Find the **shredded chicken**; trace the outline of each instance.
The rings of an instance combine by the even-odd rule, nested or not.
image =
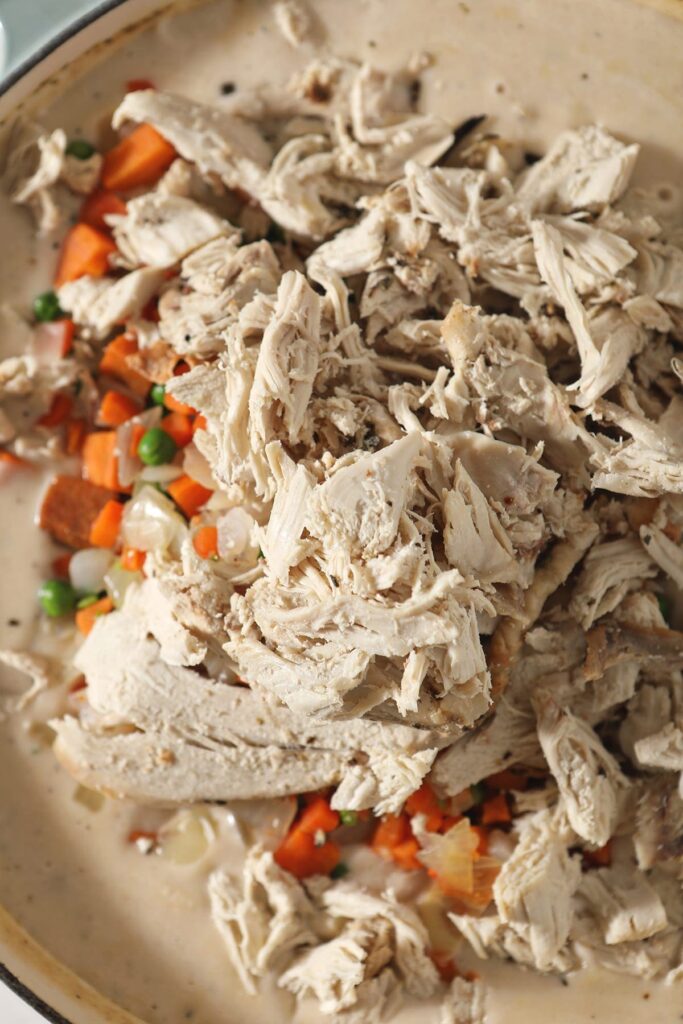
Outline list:
[[[479,957],[498,956],[542,972],[566,973],[591,964],[650,977],[679,974],[683,929],[683,637],[679,596],[683,581],[682,233],[629,184],[640,149],[593,125],[566,131],[529,167],[520,145],[476,128],[466,148],[444,119],[419,108],[419,67],[389,72],[328,56],[314,60],[280,93],[241,89],[217,108],[152,89],[129,92],[114,114],[114,129],[149,123],[174,147],[178,156],[154,188],[137,190],[123,213],[107,217],[117,251],[101,276],[83,276],[58,288],[59,304],[75,323],[72,354],[49,360],[40,352],[40,331],[3,306],[0,330],[16,342],[0,367],[0,441],[21,456],[62,455],[64,442],[43,420],[54,392],[72,388],[77,417],[93,415],[99,346],[124,329],[133,342],[125,370],[160,386],[194,418],[192,439],[158,477],[136,461],[127,424],[117,429],[116,456],[133,491],[122,518],[121,541],[146,556],[115,611],[100,617],[74,659],[87,684],[77,705],[51,720],[57,758],[84,785],[116,796],[168,806],[204,801],[245,801],[329,791],[328,813],[341,830],[350,815],[362,841],[377,825],[356,812],[400,815],[412,794],[434,791],[455,820],[443,835],[415,814],[403,854],[425,885],[469,841],[469,888],[441,892],[449,938],[464,937]],[[432,936],[416,909],[414,887],[366,847],[381,882],[364,885],[348,856],[349,877],[294,877],[267,848],[250,844],[242,873],[215,864],[208,885],[211,914],[244,987],[254,993],[265,978],[343,1024],[377,1022],[403,995],[438,1001],[442,1024],[484,1024],[485,987],[459,976],[446,991],[432,959]],[[16,137],[5,175],[13,201],[30,207],[42,232],[60,224],[63,188],[88,193],[102,158],[72,164],[63,131],[30,126]],[[511,768],[527,788],[498,791],[506,812],[484,854],[469,823],[483,820],[473,795]],[[273,7],[279,31],[304,56],[319,32],[313,7],[289,0]],[[170,486],[184,472],[211,493],[187,518],[149,483]],[[0,658],[34,677],[26,700],[51,683],[50,667],[30,655],[2,652]],[[215,545],[205,557],[195,543],[201,526],[215,528]],[[330,840],[319,828],[306,842],[318,853]],[[473,862],[488,884],[478,905]]]

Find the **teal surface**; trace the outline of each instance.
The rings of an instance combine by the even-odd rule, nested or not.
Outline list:
[[[100,0],[0,0],[0,23],[2,27],[2,55],[4,59],[0,71],[3,77],[19,65],[80,17],[101,6]]]

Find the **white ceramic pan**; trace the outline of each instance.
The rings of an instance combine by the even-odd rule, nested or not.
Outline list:
[[[575,109],[557,89],[556,67],[575,66],[578,81],[582,65],[604,67],[606,74],[622,76],[624,103],[642,111],[636,115],[614,103],[601,113],[616,131],[646,137],[650,162],[660,160],[664,179],[677,164],[672,155],[682,149],[680,135],[683,118],[683,0],[608,0],[620,10],[640,3],[641,22],[664,21],[671,40],[660,63],[636,58],[623,62],[616,42],[611,53],[609,32],[591,32],[585,24],[568,38],[559,38],[552,19],[556,12],[561,23],[572,26],[571,17],[591,19],[593,0],[546,0],[545,7],[527,0],[507,0],[496,5],[500,12],[483,33],[515,55],[519,65],[517,92],[532,105],[534,92],[523,72],[528,56],[517,23],[532,7],[537,11],[535,28],[543,59],[530,71],[535,91],[544,90],[543,103],[556,105],[556,118],[593,116],[595,105],[591,101],[591,85],[581,85],[583,100],[577,91]],[[60,70],[166,8],[169,0],[110,0],[90,4],[83,0],[43,0],[0,0],[0,17],[6,17],[10,48],[13,44],[11,19],[21,7],[39,27],[32,49],[4,81],[0,93],[0,124],[5,123],[44,88]],[[65,1024],[135,1024],[136,1018],[111,1003],[64,966],[52,954],[45,951],[0,906],[0,978],[48,1020]],[[478,38],[449,37],[449,20],[441,29],[443,41],[435,43],[445,61],[467,60],[463,46],[487,55],[480,25]],[[680,136],[674,145],[665,137],[658,138],[647,118],[647,103],[665,103],[682,114],[670,117]],[[76,9],[69,4],[78,4],[79,18],[65,27],[64,13]],[[427,16],[432,3],[443,5],[447,0],[424,0],[419,17]],[[24,32],[22,47],[30,47],[26,18],[15,29]],[[391,45],[393,25],[386,24],[386,42]],[[321,0],[320,5],[328,14],[334,0]],[[50,20],[59,25],[57,34],[50,34]],[[452,11],[469,6],[452,0]],[[414,39],[414,50],[423,47],[424,39]],[[241,0],[241,8],[261,0]],[[0,1024],[14,1024],[13,1020],[0,1016]],[[379,0],[367,0],[368,9],[378,5]],[[228,992],[225,1024],[230,1020]],[[12,584],[0,576],[0,587]],[[479,0],[468,0],[474,11]],[[11,523],[3,523],[6,532],[11,532]],[[491,90],[490,103],[499,102]],[[202,1024],[216,1024],[220,1022],[202,1020]],[[616,37],[622,29],[615,23]]]

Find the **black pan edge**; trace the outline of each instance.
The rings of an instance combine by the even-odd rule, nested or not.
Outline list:
[[[0,963],[0,983],[7,987],[51,1024],[73,1024],[51,1007],[18,979],[4,964]]]

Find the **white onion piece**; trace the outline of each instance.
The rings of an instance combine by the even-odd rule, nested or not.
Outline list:
[[[496,858],[502,862],[506,861],[511,855],[516,845],[515,840],[512,836],[498,829],[491,829],[488,834],[488,842],[487,851],[491,856]]]
[[[143,481],[161,483],[167,483],[183,475],[183,469],[179,466],[168,464],[157,466],[146,466],[139,474],[139,479]]]
[[[216,481],[213,476],[209,464],[204,456],[195,445],[193,441],[183,449],[183,469],[185,473],[198,483],[207,488],[212,490],[216,488]]]
[[[234,507],[221,515],[217,521],[217,546],[219,556],[223,559],[231,561],[237,561],[247,554],[250,548],[255,547],[254,542],[256,523],[250,515],[240,507]]]
[[[113,556],[110,551],[100,548],[87,548],[76,552],[69,561],[69,576],[71,584],[75,590],[90,593],[96,593],[104,588],[104,577],[113,560]]]
[[[216,829],[208,812],[193,808],[180,810],[162,828],[159,834],[160,852],[161,856],[178,865],[185,865],[194,863],[201,859],[216,838]]]
[[[120,483],[125,487],[130,486],[141,471],[143,463],[137,456],[131,455],[130,450],[134,430],[137,425],[141,425],[147,430],[159,425],[162,415],[162,410],[158,405],[128,420],[117,428],[116,450],[118,459],[118,475]]]
[[[103,794],[97,791],[93,790],[79,784],[73,794],[73,799],[91,812],[96,813],[101,809],[105,802],[105,798]]]
[[[127,591],[132,584],[142,582],[144,577],[140,571],[129,571],[122,568],[120,562],[116,561],[111,566],[104,578],[104,584],[113,601],[116,608],[121,607]]]
[[[122,534],[125,545],[142,550],[162,552],[171,549],[176,556],[180,554],[180,547],[188,532],[185,520],[176,510],[172,501],[151,485],[145,485],[133,499],[126,504],[122,524]]]
[[[258,843],[271,850],[278,847],[288,832],[297,812],[297,801],[293,796],[252,801],[240,801],[228,805],[225,809],[231,816],[243,839],[247,845]]]
[[[35,358],[39,365],[44,366],[60,361],[63,357],[64,347],[65,325],[63,321],[58,320],[51,322],[39,323],[34,328],[30,348],[31,353]]]
[[[448,919],[449,903],[442,893],[435,887],[431,887],[417,903],[417,911],[428,932],[431,947],[444,953],[455,953],[460,946],[460,935]]]

